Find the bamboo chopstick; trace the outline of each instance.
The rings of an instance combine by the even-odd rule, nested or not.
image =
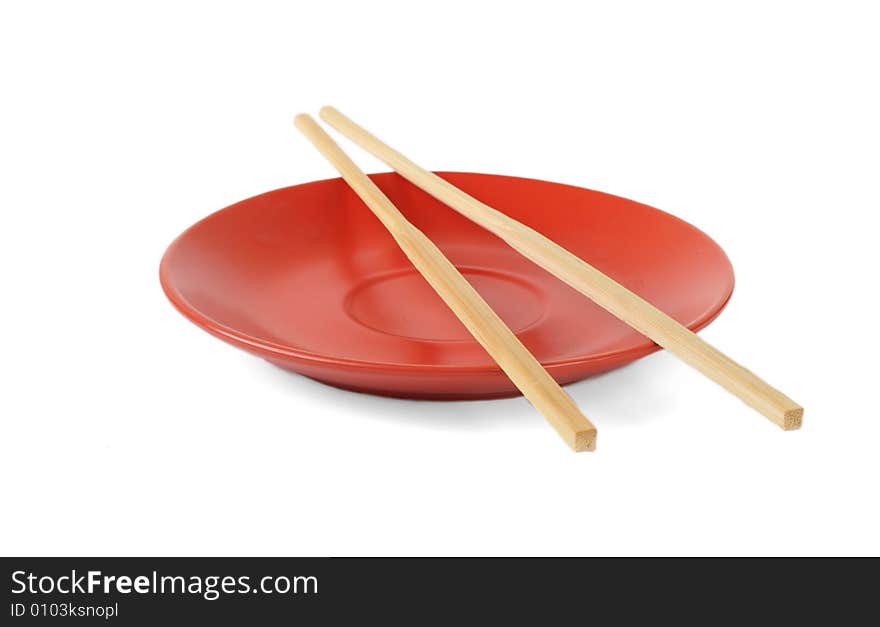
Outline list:
[[[596,429],[579,410],[576,405],[476,291],[432,242],[405,218],[384,194],[351,160],[319,125],[307,114],[299,114],[294,121],[297,127],[339,172],[344,179],[385,226],[412,263],[475,338],[486,350],[530,402],[540,411],[568,445],[575,451],[590,451],[595,449]]]
[[[786,430],[798,429],[802,424],[803,408],[781,392],[726,356],[694,333],[654,306],[548,238],[481,202],[434,174],[422,168],[390,147],[332,107],[323,107],[319,116],[338,131],[383,161],[406,179],[476,223],[500,237],[520,253],[585,295],[601,306],[729,391]]]

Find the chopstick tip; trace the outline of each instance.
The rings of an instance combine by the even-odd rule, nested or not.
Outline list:
[[[329,105],[324,105],[319,110],[319,116],[326,121],[327,117],[335,115],[339,113],[335,108]]]
[[[293,124],[300,128],[303,124],[311,121],[311,116],[306,113],[300,113],[293,117]]]

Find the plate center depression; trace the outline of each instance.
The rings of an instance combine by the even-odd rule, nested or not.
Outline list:
[[[441,342],[454,342],[473,341],[472,336],[421,275],[413,268],[366,278],[352,289],[345,299],[344,307],[349,316],[358,323],[375,331],[415,340]],[[461,273],[514,332],[521,332],[538,322],[544,314],[545,307],[541,292],[523,278],[495,271],[478,268],[458,268]]]

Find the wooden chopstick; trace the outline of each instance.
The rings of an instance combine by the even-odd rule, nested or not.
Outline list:
[[[475,338],[486,350],[524,395],[545,417],[574,451],[590,451],[595,449],[596,429],[561,388],[478,293],[430,240],[406,219],[385,195],[351,160],[319,125],[307,114],[299,114],[294,121],[297,127],[339,172],[344,179],[385,226],[412,263]]]
[[[663,312],[584,261],[541,234],[481,202],[438,176],[422,168],[390,147],[332,107],[323,107],[319,116],[338,131],[383,161],[406,179],[476,223],[500,237],[520,253],[585,295],[614,315],[719,384],[787,431],[797,429],[802,425],[803,407],[731,359]]]

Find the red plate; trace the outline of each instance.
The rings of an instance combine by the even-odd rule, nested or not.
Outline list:
[[[186,317],[213,335],[288,369],[336,386],[384,395],[427,398],[485,398],[517,394],[517,390],[407,260],[381,224],[341,179],[330,179],[272,191],[232,205],[195,224],[172,243],[161,262],[160,279],[168,298]],[[441,173],[442,177],[481,200],[546,235],[650,301],[693,330],[701,329],[717,316],[730,298],[734,282],[732,268],[722,249],[700,230],[662,211],[622,198],[581,188],[537,180],[473,173]],[[389,173],[370,176],[404,214],[436,243],[560,383],[568,383],[630,362],[659,349],[656,345],[488,233],[395,174]]]

